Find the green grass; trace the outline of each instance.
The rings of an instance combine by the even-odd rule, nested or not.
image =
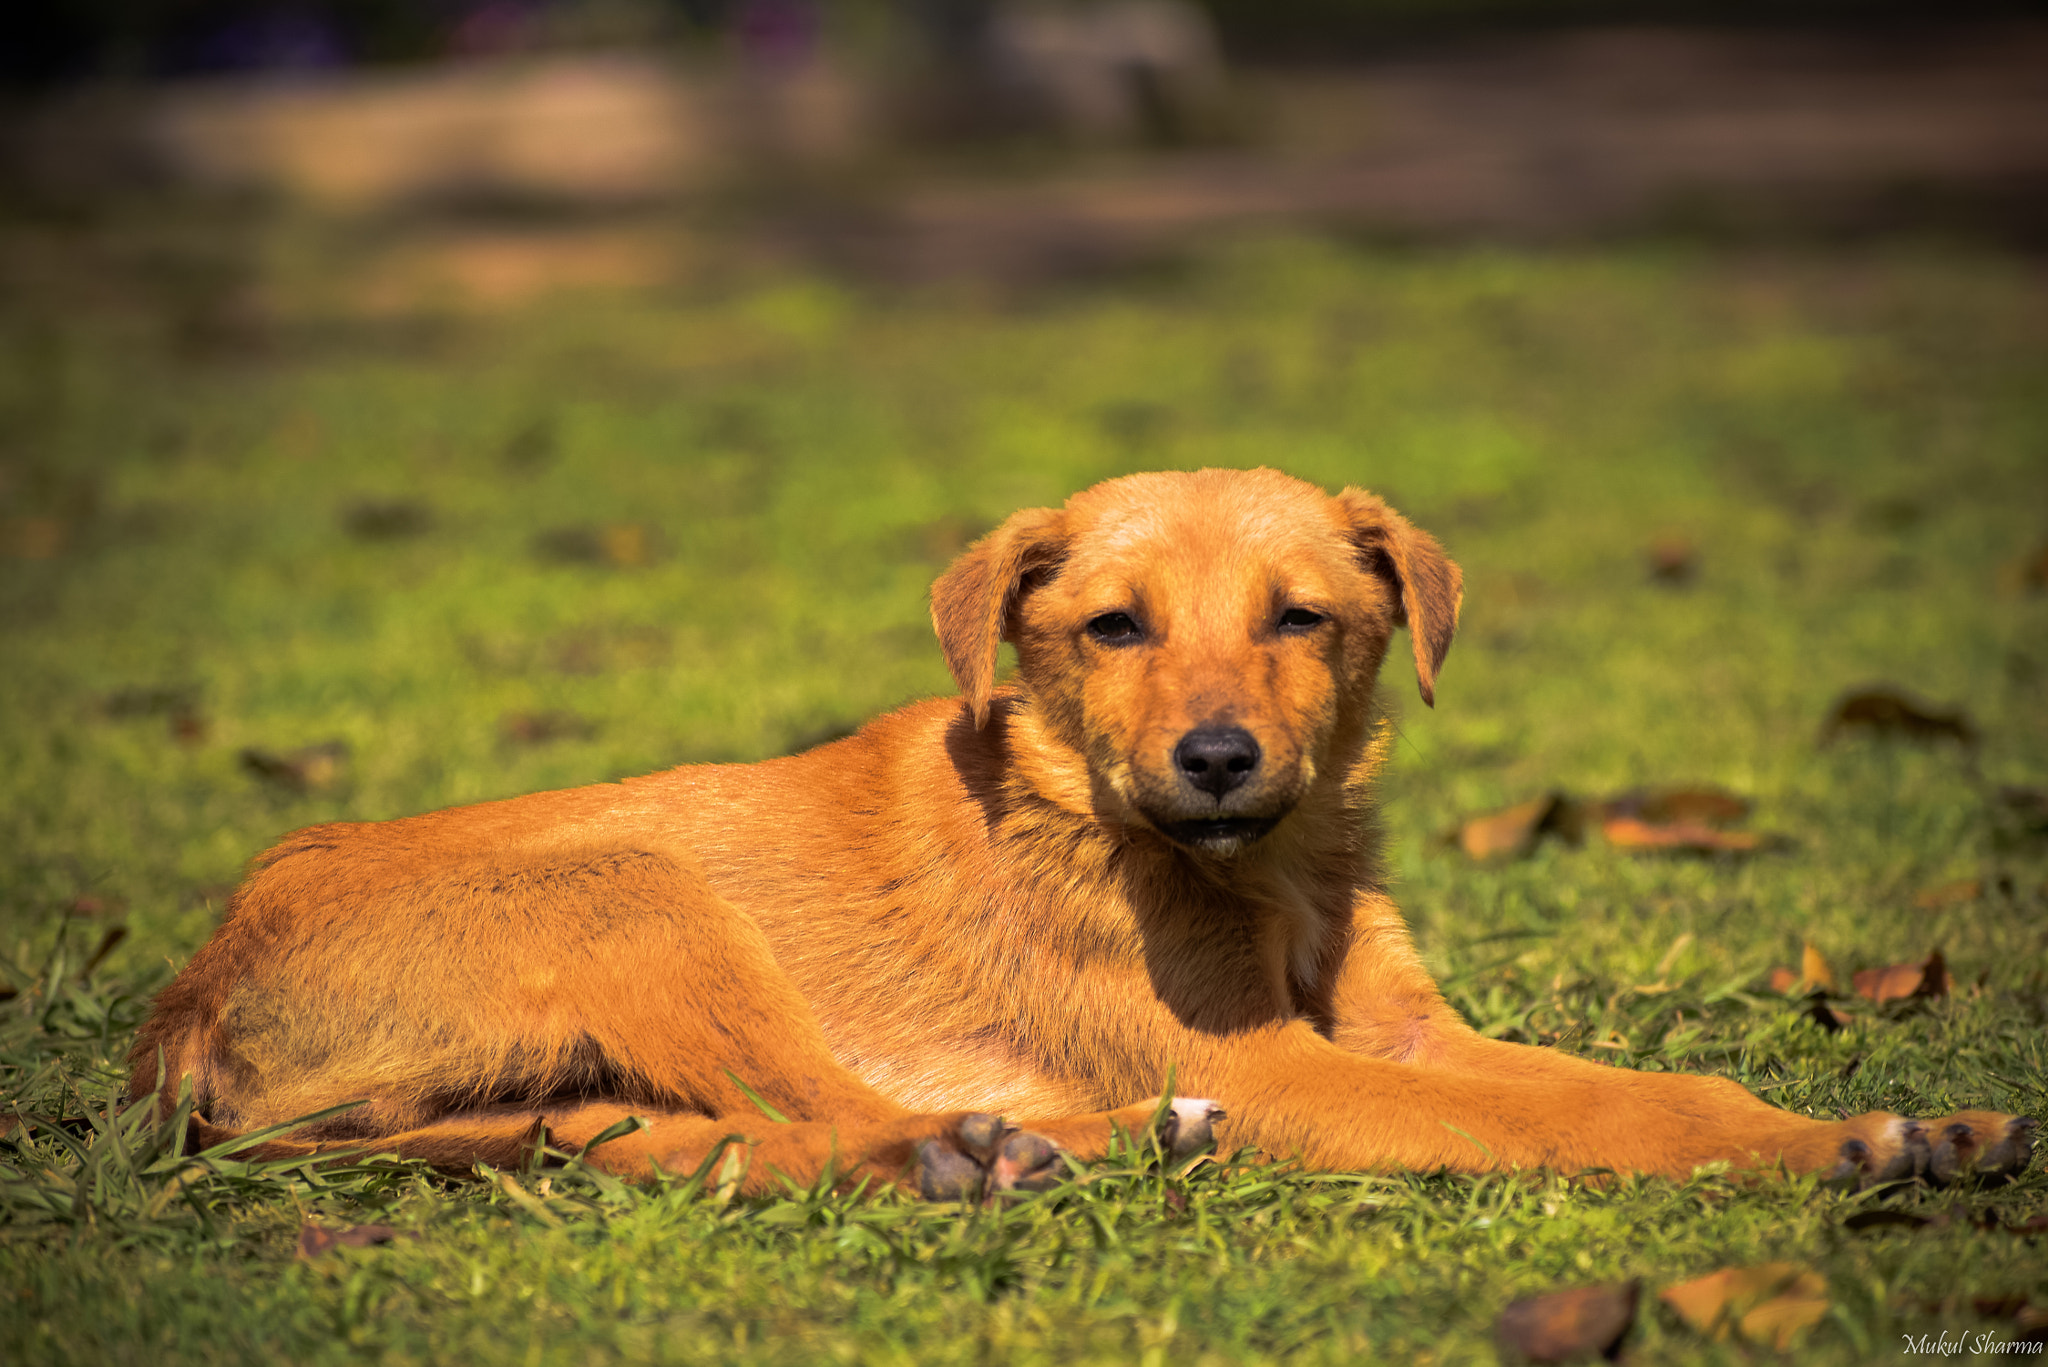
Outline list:
[[[1129,469],[1270,463],[1326,485],[1367,484],[1440,535],[1468,571],[1468,612],[1430,713],[1391,667],[1401,738],[1385,787],[1391,864],[1425,957],[1481,1029],[1639,1067],[1722,1071],[1801,1111],[1993,1107],[2048,1116],[2048,845],[1998,806],[1999,785],[2048,782],[2048,601],[2010,568],[2048,534],[2048,295],[2037,262],[1921,244],[1829,256],[1635,246],[1598,252],[1392,251],[1284,238],[1215,246],[1150,275],[1035,291],[893,294],[785,270],[625,297],[567,297],[494,316],[342,317],[281,247],[252,341],[192,349],[211,275],[171,303],[16,270],[0,323],[0,435],[8,550],[60,536],[54,558],[0,560],[0,946],[19,994],[0,1002],[0,1096],[47,1116],[104,1111],[146,996],[205,939],[243,859],[311,820],[379,817],[703,760],[769,756],[948,684],[925,622],[924,586],[962,540],[1005,515]],[[1632,1182],[1591,1190],[1552,1179],[1326,1178],[1248,1167],[1169,1174],[1131,1159],[1090,1185],[977,1215],[870,1193],[728,1203],[686,1186],[626,1189],[581,1173],[451,1185],[399,1164],[316,1172],[177,1158],[171,1135],[102,1115],[93,1139],[42,1129],[0,1143],[0,1356],[11,1362],[984,1362],[1491,1361],[1491,1321],[1518,1294],[1639,1275],[1653,1288],[1725,1266],[1785,1257],[1823,1272],[1835,1308],[1797,1353],[1803,1362],[1888,1360],[1907,1332],[2012,1331],[1971,1301],[2023,1294],[2048,1307],[2048,1243],[1974,1226],[2048,1210],[2041,1171],[1999,1191],[1837,1196],[1804,1183]],[[1557,787],[1586,795],[1675,780],[1741,791],[1786,848],[1743,861],[1634,858],[1595,843],[1481,868],[1435,846],[1454,819]],[[1870,1010],[1830,1036],[1761,984],[1807,940],[1845,972],[1945,949],[1958,989],[1939,1003]],[[1874,680],[1966,706],[1985,735],[1979,750],[1815,738],[1831,698]],[[656,531],[650,563],[613,569],[536,553],[551,533],[623,524]],[[246,772],[239,752],[348,743],[336,782],[294,795]],[[301,1221],[393,1224],[420,1237],[300,1262],[293,1243]],[[1646,1308],[1634,1350],[1642,1361],[1750,1361]],[[350,507],[395,499],[430,510],[425,533],[378,542],[347,534]],[[1877,1200],[1957,1220],[1921,1230],[1850,1234],[1844,1216]],[[1695,583],[1652,584],[1643,550],[1668,534],[1698,546]],[[573,712],[586,725],[545,744],[507,739],[505,716]],[[1983,898],[1922,910],[1919,889],[1981,877]],[[77,966],[113,920],[131,932],[89,975]],[[204,734],[179,741],[165,712],[184,707]]]

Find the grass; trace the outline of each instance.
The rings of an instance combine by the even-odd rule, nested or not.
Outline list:
[[[375,1160],[325,1171],[180,1156],[174,1134],[108,1108],[147,995],[206,938],[244,858],[311,820],[375,818],[700,760],[771,756],[948,684],[924,620],[924,586],[964,541],[1005,514],[1129,469],[1271,463],[1327,485],[1368,484],[1440,535],[1468,570],[1468,613],[1430,713],[1391,667],[1401,740],[1385,789],[1391,862],[1424,955],[1480,1028],[1636,1067],[1722,1071],[1799,1111],[1992,1107],[2048,1116],[2048,843],[1999,803],[1999,787],[2048,781],[2048,601],[2013,568],[2048,535],[2048,295],[2036,261],[1921,243],[1823,253],[1640,245],[1596,251],[1393,250],[1292,237],[1217,244],[1151,274],[1036,290],[892,293],[777,267],[624,295],[567,295],[481,316],[451,306],[365,316],[295,236],[146,253],[110,235],[101,273],[13,270],[0,320],[0,550],[0,947],[15,994],[0,1003],[0,1097],[47,1118],[0,1141],[0,1354],[15,1362],[1489,1362],[1493,1317],[1516,1295],[1636,1276],[1655,1286],[1780,1257],[1821,1271],[1833,1308],[1798,1350],[1802,1362],[1889,1358],[1907,1333],[2015,1332],[1993,1300],[2048,1302],[2048,1243],[1978,1225],[2048,1211],[2048,1176],[1994,1190],[1833,1195],[1807,1184],[1313,1175],[1244,1164],[1171,1173],[1131,1152],[1090,1183],[981,1214],[826,1189],[723,1202],[713,1181],[628,1189],[576,1169],[457,1184]],[[1715,783],[1747,795],[1784,848],[1746,860],[1656,859],[1548,843],[1519,863],[1473,866],[1436,842],[1455,819],[1555,788],[1590,796],[1654,782]],[[1957,984],[1944,1000],[1857,1011],[1832,1035],[1763,983],[1810,940],[1842,971],[1945,951]],[[1815,738],[1834,696],[1875,680],[1969,708],[1981,747]],[[1769,1352],[1699,1335],[1652,1307],[1634,1332],[1639,1360],[1746,1361]],[[303,1221],[392,1225],[414,1238],[298,1259]],[[347,755],[280,784],[242,761],[336,741]],[[1690,585],[1652,583],[1645,547],[1674,536],[1696,548]],[[1952,1221],[1852,1234],[1844,1217],[1878,1202]],[[1925,909],[1915,894],[1963,878],[1982,895]]]

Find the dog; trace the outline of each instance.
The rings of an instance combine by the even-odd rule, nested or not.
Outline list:
[[[945,1198],[1047,1186],[1149,1126],[1169,1154],[1242,1144],[1322,1170],[1606,1170],[1685,1177],[1702,1164],[1809,1173],[1847,1184],[2019,1173],[2030,1159],[2033,1120],[1977,1110],[1924,1122],[1882,1112],[1825,1122],[1771,1107],[1728,1078],[1624,1070],[1478,1035],[1447,1005],[1419,960],[1377,862],[1371,789],[1390,737],[1375,683],[1398,628],[1407,630],[1422,699],[1431,704],[1462,605],[1462,574],[1437,542],[1367,491],[1322,489],[1265,469],[1130,475],[1012,517],[961,555],[933,586],[931,619],[961,696],[917,702],[808,753],[749,765],[709,765],[381,822],[298,830],[254,861],[215,936],[158,997],[132,1056],[132,1091],[171,1113],[188,1086],[197,1135],[212,1142],[360,1102],[258,1146],[264,1155],[372,1148],[458,1170],[520,1162],[546,1141],[622,1177],[699,1170],[719,1156],[737,1189],[870,1177]],[[996,680],[1001,641],[1016,647],[1015,679]]]

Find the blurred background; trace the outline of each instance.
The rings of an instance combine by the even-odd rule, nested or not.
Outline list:
[[[1760,0],[70,0],[0,18],[0,931],[45,942],[67,923],[135,932],[111,962],[153,972],[203,940],[242,861],[285,829],[812,745],[907,697],[948,689],[922,606],[937,570],[1007,513],[1135,468],[1262,464],[1383,491],[1466,564],[1469,608],[1433,714],[1387,680],[1401,727],[1389,828],[1429,953],[1560,909],[1599,924],[1569,950],[1635,982],[1684,930],[1731,962],[1783,962],[1780,925],[1864,937],[1872,954],[1925,952],[1924,887],[1968,885],[2039,910],[2044,848],[2031,802],[2048,769],[2048,289],[2048,23],[2029,4]],[[1732,789],[1807,854],[1729,867],[1589,863],[1465,871],[1426,852],[1456,818],[1556,790],[1589,795],[1675,781]],[[1971,720],[1922,739],[1816,743],[1831,698],[1879,682]],[[1945,943],[2009,962],[2019,949],[1962,901]]]

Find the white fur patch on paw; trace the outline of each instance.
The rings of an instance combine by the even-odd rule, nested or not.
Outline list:
[[[1225,1118],[1225,1113],[1214,1102],[1204,1099],[1177,1097],[1170,1102],[1170,1111],[1174,1119],[1184,1126],[1199,1123],[1204,1124]]]

